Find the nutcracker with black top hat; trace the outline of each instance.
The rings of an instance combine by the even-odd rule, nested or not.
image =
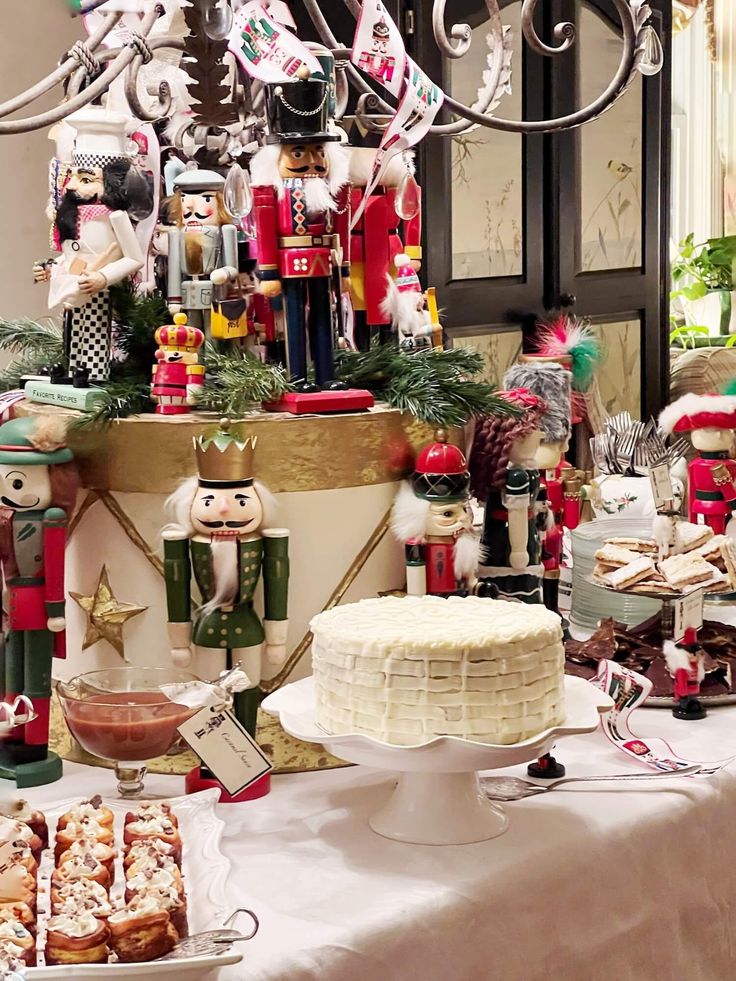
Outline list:
[[[571,384],[569,372],[560,364],[527,362],[513,365],[504,377],[504,388],[525,388],[542,399],[546,407],[540,419],[540,429],[545,433],[535,455],[535,462],[540,472],[541,484],[540,494],[544,493],[546,509],[543,556],[543,602],[548,609],[558,613],[559,581],[562,556],[565,500],[562,474],[564,455],[568,449],[571,430]]]
[[[7,594],[7,634],[0,655],[0,701],[11,704],[20,696],[30,701],[33,710],[29,721],[16,727],[0,739],[0,778],[14,779],[19,787],[37,786],[59,780],[62,774],[61,760],[48,750],[52,657],[65,657],[65,609],[64,556],[67,521],[75,503],[79,482],[71,451],[65,444],[64,426],[57,417],[21,417],[0,425],[0,563]]]
[[[662,411],[659,418],[659,425],[665,434],[688,432],[697,455],[688,465],[688,520],[694,523],[706,523],[717,535],[726,532],[731,536],[736,535],[736,524],[731,520],[736,508],[736,461],[732,460],[734,432],[736,428],[736,396],[711,394],[699,395],[692,393],[683,396]]]
[[[283,296],[285,314],[288,370],[296,388],[272,408],[298,413],[342,411],[369,408],[373,403],[372,395],[364,390],[349,390],[335,379],[334,355],[335,311],[341,303],[333,285],[339,280],[339,292],[349,292],[350,216],[347,151],[341,145],[339,135],[330,127],[329,110],[330,81],[312,76],[303,68],[297,79],[264,86],[268,133],[266,143],[251,160],[260,289],[269,298]],[[307,337],[314,371],[314,383],[307,379]]]
[[[150,204],[150,193],[145,180],[133,166],[127,147],[126,129],[132,121],[124,115],[98,107],[85,107],[67,118],[76,131],[72,170],[55,217],[54,228],[61,255],[55,260],[34,265],[34,280],[49,283],[49,309],[64,307],[64,352],[68,369],[57,365],[51,379],[60,384],[71,382],[77,387],[85,387],[91,382],[105,382],[109,376],[112,313],[110,287],[132,277],[143,267],[144,258],[128,212],[141,215]]]
[[[221,175],[211,170],[186,169],[173,180],[173,193],[168,205],[168,217],[172,224],[168,231],[168,302],[171,313],[185,312],[191,325],[209,333],[214,287],[224,285],[237,278],[238,268],[237,229],[225,204],[224,195],[225,180]]]
[[[418,456],[412,477],[401,485],[391,513],[391,527],[395,536],[405,547],[408,595],[467,596],[472,589],[478,567],[478,539],[472,530],[472,515],[469,504],[469,476],[465,456],[459,448],[449,443],[446,431],[438,430],[434,442],[425,447]]]
[[[200,677],[210,679],[239,662],[252,687],[234,695],[234,713],[242,725],[255,737],[261,675],[274,675],[286,658],[287,610],[289,567],[287,530],[269,526],[275,502],[268,490],[254,478],[253,458],[256,440],[231,433],[229,420],[223,419],[214,435],[194,439],[199,476],[186,481],[169,499],[166,507],[174,520],[162,530],[171,652],[175,666],[191,666]],[[254,799],[269,792],[268,774],[232,799],[223,788],[221,801]],[[187,776],[187,792],[220,785],[201,767]],[[260,579],[263,585],[264,620],[254,611],[254,595]],[[195,613],[192,607],[192,574],[204,603]]]
[[[151,397],[156,403],[156,413],[164,415],[184,414],[189,412],[204,388],[205,367],[199,363],[198,352],[204,342],[204,332],[188,325],[186,314],[178,313],[174,315],[174,324],[159,327],[154,335],[157,344],[156,361],[152,371]]]

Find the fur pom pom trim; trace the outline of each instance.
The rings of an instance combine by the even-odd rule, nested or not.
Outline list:
[[[67,424],[64,419],[54,416],[40,416],[37,420],[30,441],[33,447],[40,452],[52,452],[66,446]]]
[[[371,177],[376,153],[374,148],[359,147],[349,149],[349,179],[355,187],[366,187]],[[380,180],[380,185],[384,187],[398,187],[402,178],[407,171],[414,176],[415,170],[414,154],[408,150],[403,153],[395,154],[388,163],[387,168]]]
[[[456,541],[453,552],[453,564],[456,580],[468,579],[473,577],[477,574],[479,558],[480,540],[479,535],[469,530],[460,534]]]
[[[390,524],[391,530],[397,540],[403,544],[414,539],[421,539],[424,535],[430,508],[430,502],[414,495],[410,482],[402,481],[392,509]]]
[[[668,435],[674,431],[676,425],[683,417],[696,415],[702,413],[710,413],[728,415],[736,413],[736,395],[725,395],[689,393],[682,396],[670,405],[663,409],[659,417],[659,424],[664,433]]]
[[[690,654],[682,648],[677,646],[674,641],[669,640],[664,642],[663,649],[666,665],[670,674],[674,677],[676,671],[681,670],[691,671],[692,665]],[[698,683],[702,681],[705,673],[702,658],[699,658],[697,665],[697,677]]]

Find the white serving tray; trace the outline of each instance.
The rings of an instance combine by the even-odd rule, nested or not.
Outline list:
[[[178,819],[183,844],[182,871],[188,902],[189,931],[193,934],[220,927],[233,910],[226,903],[226,885],[231,863],[222,853],[220,845],[224,824],[215,812],[215,805],[219,799],[219,790],[211,789],[188,796],[168,799]],[[60,979],[79,979],[83,981],[106,981],[110,979],[125,979],[135,981],[139,978],[153,976],[159,981],[214,979],[220,967],[241,961],[243,955],[234,947],[221,954],[166,961],[125,964],[42,966],[26,970],[28,981],[56,981]],[[44,851],[39,871],[38,918],[38,941],[39,963],[42,963],[49,906],[49,880],[53,865],[53,848],[56,820],[79,801],[79,796],[56,802],[43,808],[49,827],[50,847]],[[121,852],[123,823],[126,812],[134,809],[139,802],[103,799],[103,803],[113,811],[115,818],[116,847],[119,853],[116,863],[115,883],[111,891],[112,897],[122,896],[124,885]]]

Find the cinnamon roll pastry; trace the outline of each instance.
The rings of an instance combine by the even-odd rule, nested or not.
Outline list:
[[[46,817],[40,810],[34,809],[25,799],[18,799],[0,804],[0,815],[27,824],[40,839],[42,848],[48,847],[49,835]]]
[[[148,821],[152,820],[167,819],[174,827],[178,828],[178,819],[172,810],[171,805],[165,802],[143,802],[135,811],[127,812],[124,823],[126,826],[139,820]]]
[[[153,960],[170,952],[176,944],[179,938],[168,911],[159,907],[151,897],[142,897],[135,900],[124,909],[113,913],[108,922],[110,930],[110,946],[121,962],[135,963]]]
[[[6,919],[8,920],[0,920],[0,943],[8,941],[22,950],[22,959],[26,966],[31,967],[36,965],[36,940],[27,927],[18,920]]]
[[[115,850],[108,845],[93,839],[82,838],[72,842],[68,850],[62,853],[57,862],[57,868],[75,857],[85,858],[90,855],[104,866],[109,872],[111,885],[114,881],[114,863],[116,854]]]
[[[89,879],[80,879],[60,885],[52,885],[50,897],[52,915],[73,915],[79,912],[89,912],[99,920],[106,921],[113,911],[107,890],[96,881]]]
[[[43,847],[41,839],[38,834],[33,831],[30,826],[20,821],[4,816],[0,816],[0,847],[4,844],[13,841],[23,841],[30,849],[37,863],[40,859]]]
[[[51,881],[52,888],[58,888],[64,884],[82,879],[93,880],[108,890],[111,884],[109,870],[90,853],[83,856],[72,856],[52,872]]]
[[[159,840],[173,847],[172,857],[180,865],[182,843],[178,829],[172,822],[170,817],[158,815],[152,815],[144,818],[139,818],[126,824],[123,833],[124,844],[130,847],[135,841]]]
[[[57,823],[57,831],[62,830],[70,823],[78,823],[86,819],[91,819],[103,827],[112,829],[114,822],[113,812],[107,807],[102,804],[102,798],[97,795],[90,799],[80,802],[60,817]]]
[[[155,839],[132,842],[124,856],[123,865],[127,875],[134,874],[138,872],[156,868],[180,869],[174,856],[176,852],[174,846],[163,841]]]
[[[61,915],[53,917],[48,921],[45,954],[47,964],[52,965],[76,964],[74,965],[105,963],[109,955],[108,942],[110,932],[106,924],[86,911],[75,915]]]
[[[30,906],[23,902],[8,902],[6,903],[0,903],[0,922],[13,921],[17,921],[27,928],[31,934],[35,935],[36,929],[36,918],[34,913]]]
[[[111,827],[101,825],[93,817],[83,817],[78,821],[69,821],[62,830],[57,828],[55,851],[55,858],[57,862],[62,854],[69,849],[75,840],[84,839],[92,839],[112,848],[114,843],[114,832]]]
[[[130,906],[144,899],[149,899],[155,902],[159,908],[166,909],[169,913],[172,922],[180,938],[188,937],[187,905],[184,893],[180,892],[176,882],[172,876],[164,870],[156,870],[150,874],[150,878],[146,878],[147,873],[142,873],[127,882],[125,896],[126,903]]]

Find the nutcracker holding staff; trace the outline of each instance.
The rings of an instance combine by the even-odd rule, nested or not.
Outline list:
[[[447,441],[447,433],[440,429],[436,434],[436,441],[424,448],[418,456],[411,479],[402,483],[391,516],[391,530],[405,548],[407,575],[407,593],[411,595],[467,596],[475,580],[478,562],[478,539],[472,531],[472,515],[469,505],[469,475],[465,458],[461,450]]]
[[[736,507],[736,461],[732,460],[734,431],[736,427],[736,396],[711,394],[699,395],[692,393],[683,396],[662,411],[659,418],[660,426],[665,434],[689,432],[692,443],[698,454],[688,465],[688,520],[694,523],[704,523],[712,527],[715,534],[724,534],[728,523],[729,535],[736,534],[736,526],[730,521]]]
[[[199,476],[186,481],[166,503],[174,521],[163,529],[169,636],[173,663],[183,667],[191,664],[198,676],[209,680],[239,661],[252,686],[234,695],[234,714],[250,733],[255,736],[262,673],[274,674],[286,658],[288,570],[288,531],[269,526],[275,499],[253,476],[254,437],[241,438],[230,432],[230,420],[223,420],[214,436],[194,439]],[[246,789],[237,799],[242,801],[268,793],[268,775]],[[212,779],[199,769],[186,778],[189,793],[210,784]],[[264,620],[254,611],[253,602],[256,586],[263,579]],[[196,612],[192,608],[191,581],[192,573],[204,602]]]
[[[58,419],[21,417],[0,425],[0,560],[7,597],[7,630],[4,651],[0,656],[0,700],[11,703],[20,694],[30,699],[36,719],[12,730],[0,743],[0,776],[15,779],[19,787],[47,784],[62,777],[61,759],[48,751],[48,739],[52,657],[65,657],[65,614],[64,553],[67,521],[75,503],[78,486],[77,474]]]

